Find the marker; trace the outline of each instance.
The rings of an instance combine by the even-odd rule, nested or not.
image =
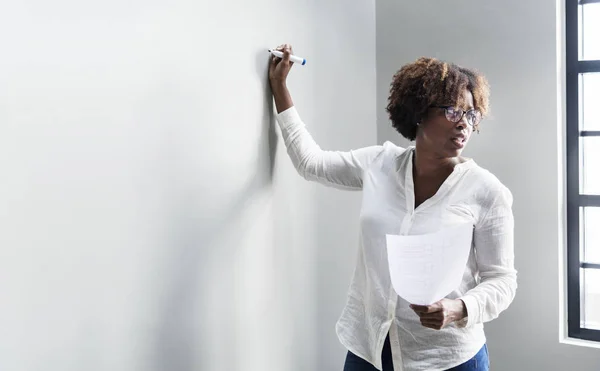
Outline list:
[[[290,60],[295,63],[302,64],[300,65],[305,65],[306,63],[306,59],[294,55],[290,55]],[[275,50],[269,49],[268,51],[275,56],[283,59],[283,52]]]

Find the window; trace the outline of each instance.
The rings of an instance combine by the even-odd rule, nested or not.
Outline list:
[[[568,337],[600,341],[600,0],[566,0],[566,65],[567,161],[567,246],[568,324]]]

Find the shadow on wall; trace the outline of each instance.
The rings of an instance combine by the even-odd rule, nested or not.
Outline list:
[[[265,50],[256,53],[256,72],[263,88],[262,132],[258,146],[258,166],[255,170],[256,177],[240,188],[237,198],[226,202],[220,213],[212,216],[208,219],[203,219],[203,210],[199,210],[195,201],[203,196],[196,194],[202,190],[192,188],[177,193],[171,204],[170,227],[170,239],[167,247],[168,257],[164,264],[165,278],[165,291],[161,298],[156,339],[151,351],[152,371],[192,371],[201,370],[212,371],[214,365],[210,364],[215,352],[220,355],[230,355],[218,359],[219,370],[236,370],[239,361],[235,358],[244,344],[237,343],[235,325],[234,268],[227,264],[237,252],[235,243],[221,244],[224,237],[232,234],[231,226],[235,226],[238,217],[256,195],[271,186],[274,176],[278,137],[275,126],[272,98],[268,82],[268,58]],[[215,296],[215,290],[220,290],[221,303],[206,302]],[[208,329],[220,328],[217,338]],[[222,308],[217,314],[207,306],[211,308],[218,306]],[[218,269],[218,283],[212,274]],[[220,321],[216,325],[210,321]]]

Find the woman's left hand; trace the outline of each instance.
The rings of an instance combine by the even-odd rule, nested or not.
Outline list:
[[[410,305],[411,309],[419,316],[422,325],[429,328],[439,330],[445,327],[452,322],[460,320],[466,317],[467,315],[466,307],[463,301],[459,299],[447,299],[445,298],[430,305]]]

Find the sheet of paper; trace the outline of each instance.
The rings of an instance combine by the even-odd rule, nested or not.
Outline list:
[[[398,295],[411,304],[428,305],[441,300],[460,285],[470,252],[472,242],[473,230],[472,224],[463,224],[447,228],[434,233],[419,235],[386,235],[389,268],[393,286]]]

